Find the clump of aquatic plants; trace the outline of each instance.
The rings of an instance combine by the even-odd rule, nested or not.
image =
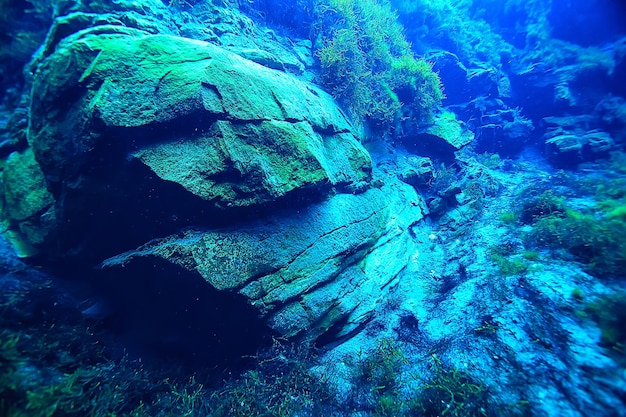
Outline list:
[[[356,365],[357,374],[355,383],[361,390],[365,390],[365,396],[369,396],[366,402],[373,405],[373,415],[378,416],[390,416],[399,415],[402,408],[402,401],[398,390],[401,368],[409,362],[399,345],[394,339],[384,338],[377,342],[376,346],[369,354],[362,357]]]
[[[225,416],[268,416],[284,417],[304,414],[309,415],[332,415],[337,409],[325,380],[310,371],[314,361],[311,353],[294,345],[275,341],[272,347],[257,357],[257,365],[252,369],[228,381],[221,387],[213,391],[209,399],[210,416]]]
[[[519,407],[495,407],[488,389],[482,382],[465,372],[445,363],[433,353],[430,368],[430,376],[424,381],[407,380],[407,376],[401,372],[409,363],[399,342],[392,339],[384,338],[379,341],[373,350],[358,359],[354,364],[355,373],[354,388],[354,409],[364,409],[376,417],[443,416],[465,416],[520,415]],[[413,389],[409,391],[401,388],[412,384]]]
[[[432,376],[420,389],[418,395],[409,402],[409,415],[418,415],[426,417],[445,416],[486,416],[495,415],[495,409],[491,401],[491,397],[486,386],[467,373],[452,366],[446,366],[439,357],[433,354],[431,366]],[[503,415],[507,415],[508,410],[503,408],[498,410]]]
[[[626,232],[626,222],[624,218],[610,213],[590,212],[579,210],[567,209],[562,213],[554,213],[541,217],[534,223],[532,232],[528,234],[528,239],[532,244],[564,250],[583,263],[590,272],[602,275],[622,273],[626,268],[626,240],[622,239]]]
[[[591,318],[597,322],[601,330],[601,343],[606,347],[626,359],[626,293],[618,293],[605,296],[587,305],[585,311]]]
[[[406,358],[402,350],[394,339],[388,338],[383,338],[377,342],[375,349],[367,355],[361,358],[358,364],[358,378],[360,383],[371,384],[375,387],[384,387],[387,389],[393,389],[397,384],[396,378],[402,367],[408,363]]]
[[[492,246],[488,248],[487,253],[488,258],[498,269],[501,274],[505,276],[511,276],[523,274],[529,271],[536,270],[537,266],[532,264],[540,260],[540,256],[538,252],[529,250],[520,250],[521,243],[514,240],[505,240],[497,245]]]
[[[98,322],[82,316],[78,308],[56,291],[52,281],[31,273],[25,276],[13,277],[0,275],[0,361],[0,415],[13,417],[40,416],[46,417],[77,416],[109,417],[113,416],[192,415],[206,411],[204,386],[195,379],[177,371],[167,372],[145,368],[141,361],[133,360],[127,355],[105,348]]]
[[[146,370],[126,357],[118,360],[101,359],[98,363],[78,363],[72,366],[50,363],[43,358],[31,357],[44,354],[35,350],[23,349],[30,340],[22,341],[28,335],[10,335],[3,333],[0,337],[3,360],[11,360],[10,365],[6,367],[0,375],[0,392],[3,399],[0,403],[0,414],[14,416],[85,416],[106,417],[114,415],[149,416],[159,412],[170,412],[176,415],[190,415],[203,410],[204,388],[192,378],[187,381],[172,382],[164,376]]]
[[[373,126],[389,131],[400,119],[403,114],[415,123],[421,124],[431,120],[434,109],[439,105],[443,95],[439,77],[433,72],[430,64],[414,56],[393,10],[387,0],[318,0],[315,9],[317,18],[314,26],[318,34],[316,53],[320,63],[320,83],[326,87],[334,97],[343,103],[357,121],[366,120]]]
[[[464,214],[474,217],[481,214],[484,208],[485,199],[498,195],[501,189],[501,185],[490,169],[472,156],[459,164],[461,169],[457,169],[452,165],[441,163],[433,170],[433,178],[425,191],[429,199],[429,207],[431,215],[438,216],[459,205],[468,207]]]
[[[496,264],[501,274],[506,276],[510,276],[522,274],[529,269],[529,264],[524,258],[518,257],[508,257],[501,254],[493,253],[490,257],[491,261]]]
[[[375,416],[397,416],[404,415],[404,406],[399,388],[401,384],[400,379],[402,368],[409,363],[401,346],[394,338],[383,338],[378,340],[374,348],[367,352],[360,352],[357,357],[347,357],[345,360],[352,370],[352,387],[351,396],[345,405],[354,410],[364,410]]]
[[[480,166],[473,166],[471,167],[467,167],[464,171],[464,177],[462,183],[463,194],[468,200],[467,204],[474,209],[477,213],[481,213],[484,207],[484,200],[489,197],[493,197],[497,195],[500,190],[501,185],[489,171],[487,168]]]
[[[325,380],[309,371],[314,361],[312,355],[291,345],[278,343],[258,354],[253,368],[239,375],[235,372],[224,383],[214,369],[197,368],[192,375],[189,370],[157,367],[113,349],[106,343],[100,323],[84,316],[72,302],[60,299],[53,283],[46,279],[8,281],[0,274],[0,388],[0,415],[15,417],[40,416],[44,417],[89,416],[96,417],[129,416],[138,417],[162,415],[189,416],[292,416],[302,412],[308,415],[332,415],[336,410]]]
[[[518,214],[521,223],[532,226],[531,230],[526,235],[526,244],[532,247],[552,249],[555,254],[567,254],[583,264],[587,271],[600,276],[620,274],[626,269],[626,240],[622,238],[626,232],[626,183],[617,177],[613,178],[614,172],[606,166],[581,178],[571,177],[567,182],[567,186],[560,186],[560,192],[549,189],[542,189],[542,185],[532,185],[521,194],[522,207]]]
[[[551,216],[555,216],[560,217],[565,213],[564,198],[555,194],[552,190],[547,190],[537,195],[529,197],[523,204],[521,212],[519,217],[521,222],[527,224],[531,224],[543,218]]]

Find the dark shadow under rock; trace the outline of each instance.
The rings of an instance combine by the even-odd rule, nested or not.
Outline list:
[[[98,271],[90,282],[96,289],[98,295],[106,306],[108,313],[103,325],[112,335],[117,335],[117,347],[126,349],[133,357],[158,365],[168,365],[176,367],[215,367],[222,369],[243,367],[262,347],[271,344],[271,331],[258,317],[256,310],[248,304],[245,298],[236,294],[217,291],[198,275],[163,260],[152,257],[140,260],[122,268]]]

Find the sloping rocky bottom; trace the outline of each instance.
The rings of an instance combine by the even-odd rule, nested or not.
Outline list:
[[[467,153],[459,158],[465,167],[448,180],[463,190],[444,214],[409,225],[411,239],[402,245],[408,257],[378,256],[379,265],[360,265],[365,270],[397,269],[385,299],[366,323],[343,334],[344,322],[311,340],[295,343],[276,336],[241,297],[210,289],[202,278],[186,273],[184,262],[179,266],[148,255],[126,265],[119,258],[113,271],[62,271],[63,281],[16,260],[4,243],[1,268],[0,353],[0,415],[163,415],[382,416],[441,415],[466,416],[626,416],[625,294],[623,273],[624,249],[612,236],[624,221],[615,192],[625,189],[614,162],[583,167],[584,175],[552,170],[530,151],[514,161]],[[586,245],[576,246],[580,227],[591,214],[599,228],[607,221],[611,229],[600,229],[604,238],[586,236]],[[378,156],[376,176],[384,176],[395,162]],[[403,226],[401,214],[392,219]],[[378,243],[378,251],[384,253],[385,244]]]

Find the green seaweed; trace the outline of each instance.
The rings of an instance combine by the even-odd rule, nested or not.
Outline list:
[[[580,288],[576,287],[572,290],[571,295],[574,300],[581,301],[584,299],[584,294],[582,290]]]
[[[626,293],[617,293],[602,297],[594,302],[587,304],[585,311],[593,320],[597,322],[601,330],[601,344],[612,351],[617,353],[624,359],[626,359]]]
[[[607,275],[621,273],[626,267],[626,241],[622,238],[626,233],[626,221],[622,218],[611,218],[606,215],[589,214],[578,211],[567,209],[564,215],[557,215],[553,214],[539,219],[528,236],[531,244],[549,247],[555,249],[563,249],[574,256],[583,263],[590,272],[600,275]]]
[[[410,113],[410,119],[417,124],[423,124],[431,120],[434,109],[439,105],[443,96],[440,80],[427,62],[416,58],[411,51],[410,45],[404,37],[403,29],[389,3],[384,0],[319,0],[316,5],[316,27],[319,34],[316,49],[321,68],[320,81],[336,99],[346,105],[356,122],[366,121],[373,127],[386,131],[396,125],[403,113]]]
[[[372,415],[377,417],[405,415],[405,403],[399,388],[401,384],[400,377],[402,368],[409,363],[397,341],[391,338],[380,338],[370,352],[359,354],[355,362],[348,361],[354,370],[352,383],[354,388],[352,394],[356,403],[366,403]]]
[[[529,267],[528,262],[524,259],[507,257],[500,254],[495,253],[490,256],[490,258],[497,266],[501,274],[505,276],[512,276],[521,274],[527,271]]]
[[[488,389],[480,382],[465,372],[453,367],[444,365],[443,361],[436,355],[432,355],[431,368],[433,372],[433,377],[423,385],[418,396],[411,400],[410,415],[418,415],[427,417],[434,416],[483,416],[494,415]]]
[[[236,417],[261,416],[284,417],[296,415],[300,413],[312,413],[306,415],[324,415],[325,411],[332,414],[333,403],[324,378],[313,374],[310,369],[314,362],[310,354],[294,345],[285,344],[275,340],[272,347],[257,358],[258,361],[256,367],[229,381],[211,393],[208,403],[210,412],[206,414],[216,417],[223,416]]]
[[[546,190],[540,194],[532,197],[526,200],[522,203],[523,207],[520,214],[520,221],[527,224],[531,224],[543,218],[552,216],[555,217],[561,217],[565,211],[564,198],[555,194],[552,190]]]
[[[610,219],[618,219],[622,221],[626,221],[626,205],[621,205],[614,208],[609,212],[608,211],[607,218]]]
[[[374,350],[368,355],[361,360],[358,366],[358,372],[362,383],[370,384],[373,390],[382,393],[387,393],[396,388],[397,381],[397,377],[402,367],[408,363],[404,354],[395,340],[388,338],[383,338],[378,341]]]
[[[500,214],[499,218],[502,223],[510,225],[514,225],[517,222],[518,218],[516,214],[512,212],[508,211]]]

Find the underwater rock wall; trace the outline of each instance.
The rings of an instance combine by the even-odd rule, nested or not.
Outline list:
[[[143,195],[149,184],[151,196],[140,203],[145,209],[123,214],[132,222],[139,222],[153,201],[164,199],[153,177],[181,187],[178,191],[198,200],[196,210],[225,213],[228,209],[259,205],[287,198],[295,189],[326,194],[334,187],[339,191],[357,191],[366,185],[371,171],[370,157],[358,142],[344,116],[327,94],[282,72],[269,69],[210,44],[177,37],[147,34],[139,30],[106,25],[83,30],[64,39],[40,62],[34,77],[30,107],[29,144],[46,179],[46,186],[56,199],[55,207],[47,213],[57,219],[67,219],[73,206],[85,211],[121,210],[120,196]],[[84,245],[76,226],[60,222],[43,227],[58,241],[64,235],[75,236],[78,241],[59,247],[61,257],[74,246]],[[89,221],[102,226],[102,230],[120,230],[115,218],[96,217]],[[164,218],[150,225],[152,234],[160,235],[159,228],[167,228]],[[74,255],[83,256],[90,250],[88,245]],[[114,237],[99,234],[99,239],[110,240]],[[53,253],[46,247],[46,257]]]
[[[359,195],[338,194],[326,201],[295,211],[286,210],[266,219],[253,221],[222,229],[204,230],[193,227],[163,239],[156,239],[137,249],[106,260],[102,265],[105,275],[122,276],[126,267],[144,259],[163,260],[201,277],[218,290],[236,291],[247,299],[267,321],[268,325],[280,335],[313,341],[330,331],[325,337],[328,342],[347,335],[361,327],[370,319],[378,304],[397,283],[398,276],[410,260],[415,248],[407,231],[411,223],[421,220],[425,211],[423,201],[410,186],[397,181],[379,189],[371,189]]]
[[[6,235],[23,254],[65,269],[92,267],[107,259],[100,274],[122,275],[125,267],[154,256],[204,280],[217,290],[239,293],[252,304],[278,334],[314,340],[329,331],[328,340],[346,335],[365,324],[409,259],[408,226],[422,219],[427,210],[422,199],[411,186],[392,179],[381,189],[371,188],[372,160],[341,110],[326,92],[286,72],[264,66],[210,43],[173,35],[164,8],[149,2],[139,18],[130,12],[123,25],[103,10],[71,12],[56,19],[43,50],[35,57],[29,107],[28,148],[13,155],[3,171]],[[381,259],[392,253],[395,264]]]
[[[442,2],[393,0],[415,49],[432,61],[444,84],[446,96],[443,105],[456,113],[476,133],[476,150],[516,155],[527,145],[545,148],[549,159],[555,165],[572,168],[583,162],[605,157],[611,152],[623,149],[626,142],[623,131],[626,120],[615,101],[624,96],[626,57],[623,19],[618,18],[626,13],[623,3],[601,0],[585,3],[552,1],[528,2],[520,1]],[[595,130],[601,136],[611,134],[612,140],[591,141],[584,137],[584,130]],[[606,119],[621,127],[607,126]],[[578,144],[574,149],[571,145],[573,137]]]
[[[55,20],[19,83],[13,78],[0,86],[4,96],[0,129],[2,233],[33,268],[19,261],[0,238],[0,357],[13,362],[0,370],[0,416],[13,410],[5,395],[26,410],[89,415],[267,415],[270,409],[288,415],[624,416],[626,402],[624,284],[626,208],[625,154],[606,155],[624,148],[626,130],[624,32],[598,34],[604,47],[569,42],[567,24],[554,21],[575,2],[475,1],[396,1],[414,45],[408,52],[423,54],[439,74],[435,76],[426,60],[398,60],[381,36],[343,50],[345,39],[310,36],[314,15],[307,0],[197,1],[54,1]],[[332,56],[354,72],[352,80],[367,81],[398,106],[385,128],[375,122],[358,131],[342,111],[342,97],[326,95],[314,55],[324,44],[349,53]],[[364,30],[373,15],[396,21],[386,1],[328,0],[327,5],[341,3],[342,13],[327,9],[325,17],[337,35]],[[377,64],[396,66],[406,88],[394,89],[366,64],[372,47],[379,47]],[[442,78],[447,96],[442,107],[420,88],[420,79],[409,74]],[[414,105],[423,101],[437,109],[425,125]],[[186,367],[182,385],[170,377]],[[557,170],[596,160],[580,170]],[[368,31],[384,35],[380,21]],[[217,378],[219,389],[202,385]]]
[[[234,10],[209,3],[188,8],[167,7],[161,1],[90,3],[60,1],[54,4],[55,18],[45,41],[29,65],[28,92],[15,115],[28,114],[27,133],[3,169],[3,217],[7,236],[24,256],[36,256],[44,262],[93,266],[110,257],[162,256],[169,251],[156,249],[188,233],[206,233],[213,248],[240,227],[259,228],[258,217],[285,227],[276,242],[289,235],[295,222],[287,219],[295,212],[310,216],[316,206],[324,213],[349,194],[355,207],[336,227],[340,229],[368,218],[372,228],[348,233],[339,248],[309,262],[320,265],[331,259],[337,265],[317,281],[284,293],[303,295],[328,284],[340,275],[346,259],[365,259],[380,237],[390,234],[388,208],[407,198],[421,208],[407,215],[406,224],[417,224],[427,211],[418,192],[397,181],[397,174],[372,182],[373,162],[360,137],[333,99],[309,81],[313,62],[310,41],[295,39],[289,45],[270,29],[257,27],[252,19]],[[460,24],[458,33],[447,32],[450,51],[431,50],[428,43],[438,39],[434,34],[421,36],[418,47],[432,59],[448,90],[447,111],[439,113],[432,126],[409,132],[400,140],[410,151],[450,163],[455,161],[455,152],[471,143],[479,150],[518,149],[541,134],[549,157],[555,165],[594,159],[624,145],[623,98],[606,96],[620,86],[603,86],[624,73],[620,47],[610,52],[571,46],[568,55],[534,65],[529,32],[523,43],[488,31],[473,50],[467,49],[468,42],[485,23],[462,6],[444,21],[440,12],[428,18],[413,5],[399,4],[404,17],[422,24],[409,26],[412,34],[432,25],[438,37],[449,22]],[[250,271],[221,272],[222,277],[233,273],[231,285],[200,271],[204,265],[171,258],[218,288],[236,291],[266,306],[259,310],[269,316],[289,304],[290,296],[276,302],[266,297],[275,290],[281,270],[292,261],[278,257],[272,244],[263,246],[268,261]],[[591,109],[588,97],[564,96],[566,107],[553,100],[549,109],[517,109],[508,104],[520,102],[520,91],[539,97],[541,87],[557,95],[576,86],[575,77],[596,74],[602,81],[593,96],[602,100]],[[294,335],[320,321],[323,330],[354,310],[356,305],[340,308],[327,319],[330,305],[309,315],[300,327],[273,325],[286,334]],[[223,243],[222,253],[250,253],[260,250],[261,244],[240,242],[233,248]],[[518,4],[516,20],[533,22],[538,18]],[[330,231],[312,229],[312,247]],[[591,115],[562,115],[578,109],[593,110]],[[395,272],[378,278],[383,288]],[[373,184],[386,192],[374,198]],[[513,60],[516,48],[527,53]],[[589,65],[565,65],[568,59]],[[261,281],[266,288],[251,290]],[[480,22],[471,30],[467,22]],[[542,48],[553,42],[543,38]],[[135,249],[146,244],[153,249]]]

